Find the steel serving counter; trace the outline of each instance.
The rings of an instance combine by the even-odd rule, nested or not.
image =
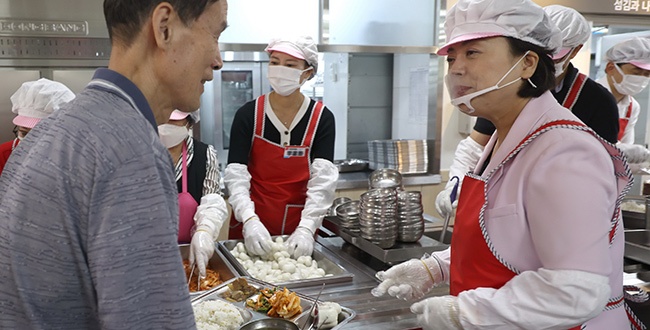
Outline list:
[[[374,276],[377,271],[387,269],[389,266],[378,260],[356,247],[346,242],[342,238],[333,236],[331,237],[318,237],[317,241],[325,248],[324,253],[331,254],[332,260],[336,260],[346,269],[354,274],[353,281],[342,283],[335,283],[326,285],[320,297],[320,301],[332,301],[355,311],[357,316],[346,325],[344,329],[368,329],[379,330],[419,329],[416,316],[410,310],[410,306],[414,301],[403,301],[390,296],[374,297],[370,292],[372,288],[376,287],[379,283]],[[293,289],[308,296],[316,296],[321,287],[317,286],[294,287]],[[447,295],[449,291],[448,286],[441,286],[432,290],[427,297]]]

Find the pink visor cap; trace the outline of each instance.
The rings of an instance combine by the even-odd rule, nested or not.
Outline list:
[[[571,47],[563,47],[555,54],[553,54],[552,59],[554,60],[558,60],[566,56],[572,49]]]
[[[635,66],[645,70],[650,70],[650,61],[648,62],[631,61],[629,63]]]
[[[444,28],[448,42],[437,51],[437,55],[447,55],[449,48],[455,44],[472,40],[499,36],[515,38],[538,46],[545,49],[556,50],[562,46],[562,38],[560,31],[541,7],[530,0],[460,0],[448,11],[445,19]]]
[[[29,128],[33,128],[44,118],[48,116],[65,104],[75,98],[75,94],[67,87],[61,83],[44,78],[34,81],[30,81],[23,83],[15,93],[10,98],[12,105],[12,112],[17,115],[12,121],[15,125]]]
[[[200,120],[199,111],[201,110],[197,110],[192,112],[185,112],[178,110],[174,110],[170,116],[169,120],[182,120],[188,117],[189,116],[193,119],[194,123],[198,122]]]
[[[616,63],[628,63],[645,70],[650,70],[650,37],[635,37],[618,43],[613,46],[606,52],[605,57],[607,60]]]

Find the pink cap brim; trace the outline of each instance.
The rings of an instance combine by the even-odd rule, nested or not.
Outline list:
[[[12,121],[15,125],[24,127],[29,128],[34,128],[34,126],[40,122],[40,118],[27,117],[19,115],[18,115]]]
[[[189,113],[176,110],[174,110],[171,115],[169,120],[182,120],[186,118],[189,114]]]
[[[641,62],[633,61],[629,62],[629,63],[639,68],[646,70],[650,70],[650,63]]]
[[[568,54],[571,50],[573,48],[568,47],[564,47],[560,49],[558,53],[554,54],[552,57],[553,60],[557,60],[562,58]]]
[[[491,37],[502,36],[503,34],[495,32],[487,32],[483,33],[471,33],[458,36],[453,39],[447,43],[437,51],[437,55],[447,55],[447,52],[450,47],[458,43],[473,40]]]
[[[289,55],[296,58],[300,59],[305,60],[305,58],[303,54],[290,45],[281,43],[276,45],[272,47],[266,49],[266,51],[270,54],[275,51],[281,52]]]

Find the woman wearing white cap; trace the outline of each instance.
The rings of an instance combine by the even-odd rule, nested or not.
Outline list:
[[[1,173],[11,153],[32,128],[36,126],[40,120],[48,116],[62,105],[70,101],[75,98],[74,93],[64,85],[58,82],[49,80],[45,78],[38,79],[40,80],[26,82],[12,95],[10,99],[12,103],[12,112],[18,115],[12,120],[16,127],[15,131],[16,139],[0,144],[0,173]]]
[[[550,91],[558,102],[571,111],[583,122],[610,143],[617,143],[619,131],[619,116],[616,101],[609,91],[598,83],[581,73],[569,62],[574,58],[589,39],[591,32],[591,28],[587,20],[578,12],[571,8],[559,5],[544,6],[544,11],[548,14],[552,22],[560,29],[562,36],[562,47],[552,56],[555,66],[556,86]],[[453,161],[449,169],[449,178],[456,176],[462,181],[464,174],[468,171],[474,169],[490,137],[496,129],[494,125],[486,119],[478,117],[473,129],[468,137],[462,140],[457,146]],[[436,208],[441,215],[445,216],[454,210],[456,203],[452,203],[450,198],[455,181],[448,181],[446,188],[437,195],[436,202]]]
[[[236,113],[231,130],[228,165],[225,171],[224,181],[230,193],[229,201],[233,209],[229,238],[243,238],[248,252],[262,256],[271,252],[271,235],[291,234],[286,243],[290,254],[296,257],[312,254],[315,234],[334,198],[338,171],[333,164],[335,129],[334,115],[320,102],[314,101],[300,92],[300,86],[316,74],[318,62],[318,52],[314,41],[309,37],[299,37],[295,39],[278,39],[271,41],[265,49],[269,54],[268,77],[273,91],[245,104]]]
[[[377,295],[388,294],[405,299],[422,297],[434,286],[449,283],[450,295],[425,299],[411,305],[424,329],[630,329],[623,301],[623,258],[624,240],[619,208],[620,200],[629,188],[630,173],[619,150],[599,137],[573,114],[559,104],[548,90],[554,86],[554,64],[550,55],[562,44],[559,31],[540,7],[529,0],[461,0],[446,14],[445,31],[449,42],[437,52],[446,56],[449,67],[445,81],[453,104],[463,112],[490,120],[497,128],[480,159],[476,170],[466,175],[460,195],[451,248],[423,258],[410,260],[377,274],[383,281],[372,292]]]
[[[634,128],[637,122],[640,111],[640,106],[633,96],[640,92],[647,87],[650,80],[650,37],[635,37],[616,44],[607,51],[605,55],[607,62],[605,69],[606,76],[596,80],[611,92],[617,101],[620,125],[618,138],[619,142],[618,146],[625,151],[630,163],[641,163],[650,161],[650,152],[643,146],[634,144],[635,140]]]
[[[220,188],[220,178],[219,165],[216,152],[213,147],[195,139],[191,135],[191,129],[200,119],[198,110],[188,113],[174,109],[167,124],[158,125],[158,130],[162,142],[169,150],[175,165],[175,176],[178,190],[179,212],[178,244],[190,243],[190,252],[189,259],[190,263],[197,266],[202,277],[206,276],[206,266],[214,251],[214,243],[218,236],[222,225],[228,216],[228,210]]]

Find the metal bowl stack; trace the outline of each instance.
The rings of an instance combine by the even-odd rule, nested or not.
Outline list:
[[[360,203],[357,199],[357,201],[351,201],[345,202],[336,207],[336,214],[340,221],[341,226],[348,230],[351,233],[355,235],[359,235],[360,231],[359,219],[360,211]]]
[[[402,191],[397,194],[398,199],[397,216],[397,231],[398,235],[397,240],[401,242],[417,242],[422,237],[424,230],[423,208],[421,198],[421,192],[417,191]]]
[[[328,211],[328,215],[333,216],[337,216],[336,209],[339,206],[344,203],[351,201],[351,199],[347,197],[339,197],[334,199],[332,205]]]
[[[394,169],[384,168],[373,171],[369,177],[369,185],[371,189],[382,188],[391,188],[398,189],[402,190],[402,176],[399,171]]]
[[[360,232],[360,236],[365,239],[382,248],[390,248],[396,243],[397,237],[397,222],[396,218],[397,208],[397,196],[395,188],[381,188],[377,189],[371,189],[360,196],[360,214],[359,218]]]

